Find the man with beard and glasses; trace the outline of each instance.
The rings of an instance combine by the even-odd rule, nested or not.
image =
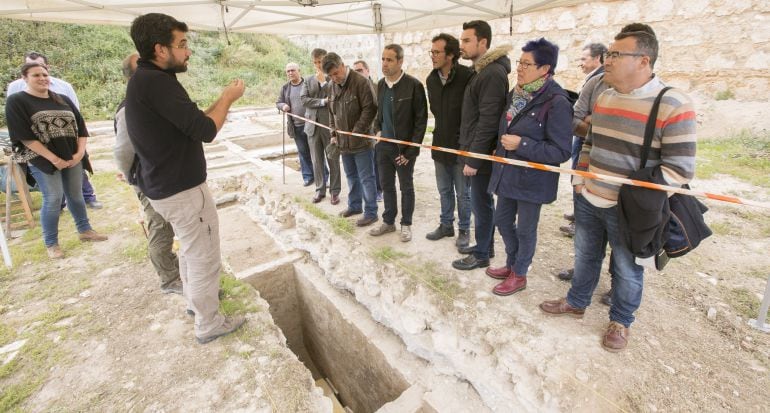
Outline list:
[[[236,79],[225,87],[220,97],[205,111],[200,110],[177,79],[176,73],[186,72],[191,52],[186,35],[188,29],[186,24],[164,14],[151,13],[136,18],[132,23],[130,34],[140,56],[136,73],[130,79],[126,90],[125,110],[128,133],[136,154],[128,178],[130,183],[138,186],[158,213],[171,224],[180,241],[179,268],[189,313],[195,316],[195,335],[198,342],[204,344],[238,329],[246,321],[243,316],[225,316],[219,312],[219,276],[221,262],[218,217],[214,201],[206,182],[206,163],[202,143],[212,141],[225,122],[229,107],[243,95],[245,87],[242,80]]]

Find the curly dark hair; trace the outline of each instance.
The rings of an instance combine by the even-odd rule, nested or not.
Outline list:
[[[157,13],[150,13],[137,17],[132,23],[130,33],[132,39],[141,58],[145,60],[153,60],[155,57],[154,45],[159,44],[166,46],[170,46],[173,40],[173,31],[176,30],[183,32],[188,32],[188,26],[172,17],[165,14]]]

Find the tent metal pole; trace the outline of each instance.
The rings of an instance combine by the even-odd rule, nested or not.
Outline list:
[[[287,134],[286,125],[286,112],[282,111],[282,169],[282,181],[285,186],[286,183],[286,132]]]
[[[748,324],[752,327],[766,333],[770,333],[770,324],[765,322],[768,310],[770,307],[770,276],[768,279],[764,296],[762,303],[761,303],[757,319],[753,319],[749,320]]]

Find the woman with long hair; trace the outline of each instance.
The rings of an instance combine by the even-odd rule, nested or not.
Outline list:
[[[83,118],[69,98],[50,91],[48,67],[40,63],[26,63],[21,70],[26,86],[24,92],[11,95],[7,98],[5,112],[10,137],[14,147],[14,155],[17,161],[27,163],[31,173],[37,182],[43,195],[43,204],[40,214],[40,218],[44,241],[49,257],[54,259],[65,257],[58,243],[58,226],[62,197],[66,197],[67,206],[75,222],[81,241],[105,241],[107,237],[94,231],[90,225],[82,192],[82,170],[91,168],[85,151],[88,133]]]

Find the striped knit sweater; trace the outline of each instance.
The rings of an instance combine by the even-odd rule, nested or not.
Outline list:
[[[639,168],[645,127],[655,98],[664,85],[655,77],[645,85],[627,94],[623,94],[611,89],[605,90],[597,101],[592,114],[592,126],[581,152],[577,169],[611,176],[626,177]],[[694,177],[696,146],[696,116],[692,102],[688,96],[676,89],[670,89],[662,98],[646,167],[661,165],[664,178],[669,185],[678,186],[688,183]],[[620,185],[603,181],[575,176],[572,185],[585,184],[583,193],[587,200],[597,207],[610,207],[616,204]]]

